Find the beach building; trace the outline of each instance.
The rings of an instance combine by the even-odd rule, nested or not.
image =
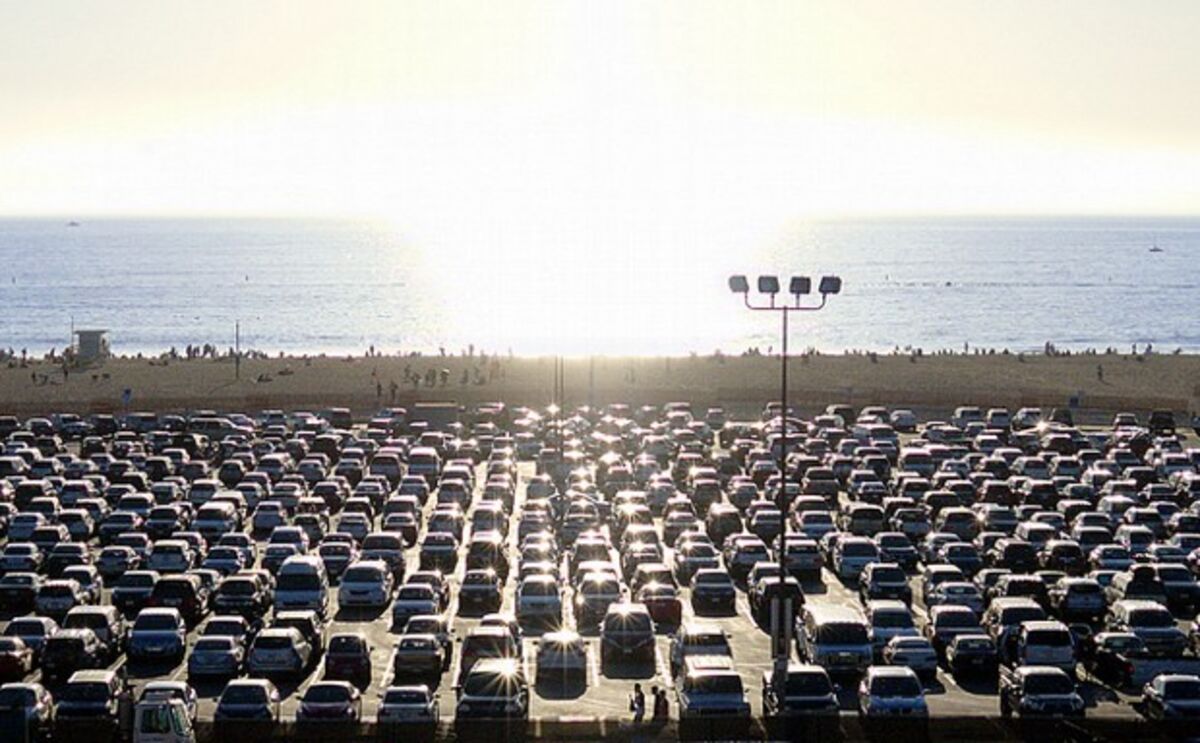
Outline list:
[[[106,329],[75,330],[76,340],[74,350],[76,359],[84,362],[106,358],[111,354]]]

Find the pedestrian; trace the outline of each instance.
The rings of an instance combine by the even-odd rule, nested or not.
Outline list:
[[[1099,364],[1097,366],[1097,379],[1102,382],[1104,378],[1103,366]]]
[[[381,382],[377,381],[376,384],[376,393],[377,399],[382,398],[382,386]]]
[[[642,690],[640,683],[635,683],[633,693],[630,699],[630,710],[633,714],[633,721],[640,722],[644,719],[645,707],[645,696]]]
[[[666,690],[655,687],[652,689],[654,701],[653,714],[653,719],[659,721],[664,721],[668,719],[669,715],[669,705]]]

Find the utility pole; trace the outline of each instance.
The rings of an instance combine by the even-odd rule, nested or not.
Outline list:
[[[240,321],[235,321],[235,353],[234,357],[235,365],[235,379],[240,379],[240,364],[241,360],[240,349]]]

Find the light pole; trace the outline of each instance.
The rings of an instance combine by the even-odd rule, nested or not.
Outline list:
[[[792,295],[792,303],[777,303],[776,298],[780,291],[779,277],[769,275],[757,277],[758,292],[768,297],[769,303],[765,305],[753,305],[749,299],[749,283],[745,275],[734,275],[729,278],[729,288],[734,294],[742,294],[746,308],[755,311],[777,312],[782,316],[780,446],[779,460],[780,484],[777,495],[777,506],[780,513],[780,534],[778,538],[777,555],[780,572],[780,593],[772,601],[772,636],[774,643],[776,671],[774,678],[780,684],[785,676],[790,653],[789,642],[791,619],[789,611],[785,616],[785,596],[787,572],[785,547],[789,507],[787,491],[788,419],[789,414],[787,373],[788,363],[788,325],[790,312],[818,311],[824,308],[828,297],[840,293],[842,282],[838,276],[823,276],[818,284],[819,304],[803,305],[802,298],[812,293],[812,279],[806,276],[792,276],[787,291]]]

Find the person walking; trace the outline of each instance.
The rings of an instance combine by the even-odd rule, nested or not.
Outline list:
[[[653,713],[653,719],[657,721],[666,721],[669,716],[669,703],[666,690],[655,687],[652,689],[654,702]]]
[[[633,714],[633,718],[634,722],[640,722],[644,719],[645,709],[645,696],[642,690],[640,683],[635,683],[633,693],[630,698],[630,710]]]

